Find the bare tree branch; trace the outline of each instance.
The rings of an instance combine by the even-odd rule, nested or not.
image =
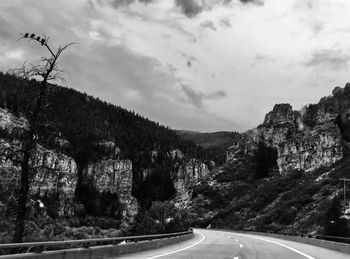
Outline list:
[[[30,113],[31,115],[28,121],[29,123],[29,130],[23,145],[23,157],[21,163],[21,180],[20,187],[21,185],[20,195],[18,202],[16,221],[16,225],[14,237],[14,242],[23,242],[24,224],[26,212],[26,202],[28,198],[29,188],[29,180],[32,176],[30,171],[35,171],[36,167],[33,168],[31,159],[33,156],[33,150],[37,149],[38,139],[37,131],[39,124],[38,120],[39,116],[47,106],[47,99],[50,81],[56,81],[60,79],[60,75],[64,71],[58,67],[58,59],[65,49],[77,43],[73,42],[58,47],[55,53],[49,43],[49,37],[44,34],[42,36],[38,36],[33,33],[29,35],[30,33],[20,34],[21,36],[18,40],[26,39],[29,41],[33,41],[44,47],[51,54],[47,57],[43,57],[35,64],[31,64],[28,69],[25,64],[19,70],[14,70],[13,72],[24,78],[28,79],[35,78],[35,79],[40,78],[41,82],[39,86],[39,93],[32,110]],[[41,165],[37,168],[45,168],[45,165]],[[47,168],[45,169],[52,170],[52,168]]]

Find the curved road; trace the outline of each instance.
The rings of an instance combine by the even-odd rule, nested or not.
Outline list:
[[[278,239],[269,237],[246,234],[235,233],[231,232],[195,229],[195,237],[189,240],[175,245],[166,246],[162,248],[121,256],[117,258],[130,259],[153,259],[157,258],[188,259],[259,259],[349,259],[350,255],[306,244]]]

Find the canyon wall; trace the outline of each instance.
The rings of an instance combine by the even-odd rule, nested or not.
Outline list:
[[[298,111],[293,111],[291,104],[276,104],[271,112],[266,115],[263,123],[256,128],[248,131],[242,134],[241,140],[233,144],[227,151],[227,162],[233,162],[247,155],[253,156],[256,151],[260,142],[262,142],[267,146],[275,148],[277,152],[277,163],[279,172],[283,174],[292,170],[297,170],[312,171],[323,166],[328,166],[343,158],[342,136],[338,127],[334,122],[334,118],[338,115],[330,113],[324,109],[324,105],[317,106],[315,120],[315,125],[310,126],[304,123],[303,113]]]
[[[31,174],[30,181],[30,190],[31,200],[36,200],[45,206],[49,203],[49,198],[55,200],[56,212],[58,216],[72,216],[74,213],[75,193],[78,182],[78,166],[73,158],[59,152],[38,145],[32,153],[30,161]],[[138,205],[136,200],[132,195],[132,164],[130,160],[120,160],[117,156],[120,151],[113,142],[114,153],[112,154],[115,159],[103,159],[97,162],[88,164],[82,171],[86,172],[88,177],[94,181],[92,183],[99,192],[108,192],[118,194],[123,220],[132,221],[138,210]],[[22,144],[20,140],[13,138],[15,132],[17,137],[27,130],[28,123],[25,118],[15,116],[5,109],[0,109],[0,128],[2,132],[0,139],[0,178],[3,184],[7,184],[8,188],[12,194],[18,189],[21,169],[20,163],[22,156],[21,150]]]
[[[100,193],[104,192],[108,192],[114,194],[118,194],[119,199],[119,203],[121,207],[123,220],[132,221],[138,212],[138,204],[136,199],[132,195],[132,185],[133,181],[132,174],[132,162],[129,160],[122,160],[108,159],[89,164],[85,170],[86,176],[93,180],[93,183],[95,187]]]

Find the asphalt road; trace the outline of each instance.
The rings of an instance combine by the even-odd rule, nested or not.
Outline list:
[[[153,259],[157,258],[190,259],[246,259],[349,259],[350,255],[310,245],[268,237],[220,231],[204,230],[200,230],[194,229],[195,235],[192,239],[182,243],[148,251],[121,256],[117,258],[130,259]]]

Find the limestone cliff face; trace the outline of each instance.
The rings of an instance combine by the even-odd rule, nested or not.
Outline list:
[[[293,123],[295,118],[294,113],[290,104],[276,104],[273,109],[273,110],[266,114],[264,121],[264,125],[277,125]]]
[[[339,129],[332,120],[336,115],[325,112],[322,105],[318,106],[314,115],[316,120],[316,125],[313,127],[309,127],[303,123],[303,118],[301,113],[292,110],[292,106],[288,104],[277,104],[266,116],[263,124],[252,130],[246,132],[242,134],[241,140],[229,148],[227,152],[227,162],[232,162],[241,158],[247,155],[253,155],[257,148],[259,142],[263,142],[268,146],[275,148],[278,154],[277,163],[279,172],[283,174],[291,170],[298,170],[312,171],[323,166],[331,165],[343,157],[342,141],[342,137]]]
[[[37,200],[38,199],[46,206],[49,201],[48,197],[55,200],[55,213],[59,216],[70,216],[74,213],[73,208],[75,202],[74,198],[78,180],[78,170],[77,165],[74,159],[66,155],[43,147],[38,145],[35,151],[33,151],[30,161],[32,176],[30,186],[30,191],[31,199]],[[83,170],[90,179],[93,179],[94,185],[99,192],[108,192],[118,194],[119,200],[122,208],[123,219],[132,221],[138,210],[138,205],[136,199],[131,195],[132,191],[132,164],[130,160],[119,160],[118,158],[120,151],[113,142],[103,142],[100,145],[112,151],[109,159],[104,159],[98,162],[89,164]],[[26,119],[17,117],[13,115],[5,109],[0,109],[0,128],[5,134],[0,137],[0,179],[2,183],[7,183],[11,190],[18,188],[21,170],[20,163],[22,155],[20,151],[22,147],[21,141],[13,137],[15,132],[18,136],[28,129],[28,124]]]
[[[179,149],[173,149],[166,154],[172,159],[173,163],[173,167],[170,173],[173,184],[178,196],[184,195],[188,191],[190,187],[196,184],[207,176],[209,175],[211,168],[215,167],[215,161],[206,161],[206,163],[198,159],[192,158],[188,159],[184,153]],[[147,168],[142,171],[142,178],[145,182],[148,176],[152,175],[152,169]],[[152,151],[151,155],[157,152],[156,151]]]
[[[32,168],[37,168],[36,172],[31,185],[31,193],[43,197],[47,195],[55,196],[59,199],[57,211],[59,216],[69,215],[73,215],[73,206],[75,191],[78,179],[77,166],[73,158],[39,146],[35,152],[34,152],[30,163]]]
[[[121,206],[123,219],[132,222],[138,211],[138,204],[136,199],[132,195],[132,184],[133,180],[132,175],[132,162],[129,160],[125,160],[109,159],[107,160],[102,160],[98,162],[88,165],[86,169],[87,176],[91,179],[93,179],[93,182],[96,188],[99,192],[107,192],[114,193],[118,194]]]
[[[36,150],[32,153],[30,164],[32,175],[30,186],[30,195],[36,199],[40,199],[49,197],[57,199],[55,212],[58,216],[71,215],[73,214],[73,210],[72,206],[77,180],[77,166],[74,160],[70,157],[60,153],[38,146]],[[4,139],[0,139],[0,153],[1,151],[0,161],[1,181],[8,182],[11,186],[10,188],[14,190],[18,188],[21,169],[19,161],[22,155],[18,152],[21,147],[21,143],[18,141],[9,141]],[[8,158],[13,153],[16,155]]]
[[[187,162],[184,162],[180,167],[173,179],[174,183],[174,186],[178,193],[180,193],[185,192],[188,188],[189,187],[194,185],[206,177],[209,173],[209,169],[207,165],[201,161],[196,159],[191,159]]]
[[[321,99],[316,108],[316,119],[318,124],[328,122],[333,119],[334,119],[339,115],[343,117],[350,112],[350,83],[347,83],[344,88],[339,87],[335,87],[333,91],[331,96],[328,96]]]
[[[312,130],[306,130],[303,132],[297,133],[292,139],[282,142],[277,145],[278,156],[277,163],[281,173],[296,169],[308,171],[312,171],[322,166],[328,166],[333,164],[343,157],[342,146],[342,139],[338,127],[332,123],[325,123],[327,124],[315,126]]]
[[[4,109],[0,108],[0,129],[4,131],[6,131],[10,134],[12,134],[19,131],[19,132],[23,132],[27,127],[28,129],[28,121],[23,117],[19,117],[15,116],[10,112],[6,109]]]

